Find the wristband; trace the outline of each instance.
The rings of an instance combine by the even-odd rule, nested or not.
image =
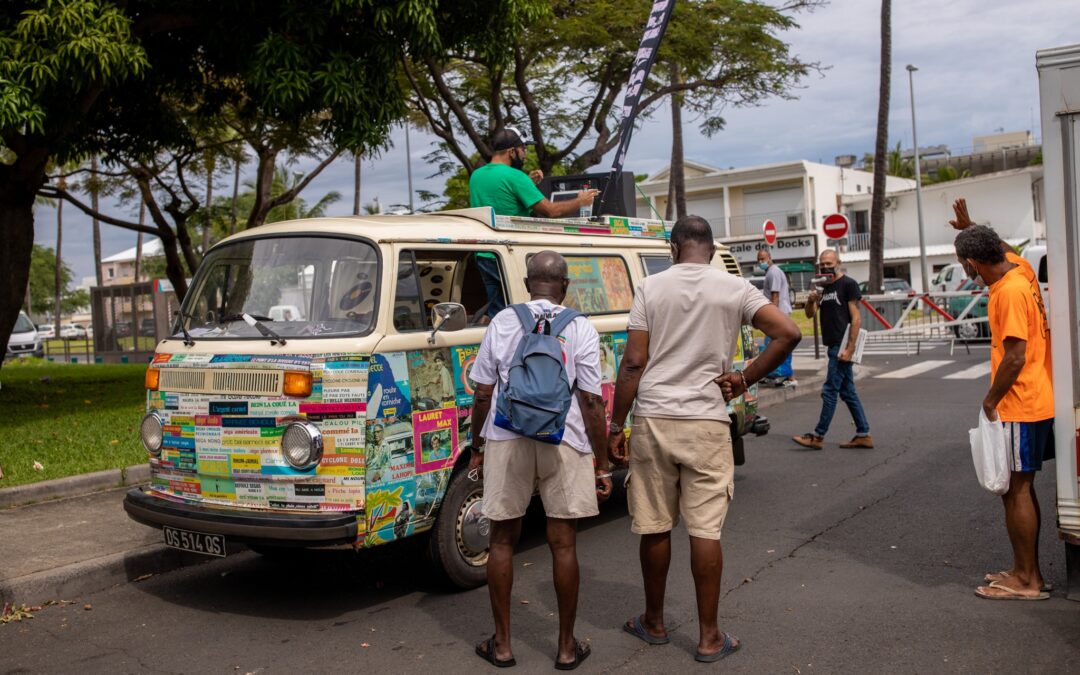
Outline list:
[[[744,372],[745,371],[737,371],[739,374],[741,378],[744,388],[745,391],[748,391],[749,386],[746,379]]]
[[[612,474],[611,470],[606,472],[595,474],[595,478],[598,479],[611,478],[613,474]]]
[[[625,432],[624,424],[617,424],[613,422],[609,424],[609,433],[614,434],[614,433]]]

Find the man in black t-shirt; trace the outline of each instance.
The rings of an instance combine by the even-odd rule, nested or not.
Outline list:
[[[823,340],[828,352],[828,372],[822,391],[823,406],[815,431],[793,438],[794,442],[811,449],[820,450],[834,414],[838,397],[846,403],[855,422],[856,434],[850,442],[841,444],[840,448],[873,448],[873,442],[869,432],[869,424],[855,388],[852,360],[861,324],[861,317],[858,306],[861,296],[858,284],[839,270],[840,257],[835,250],[827,249],[820,254],[818,274],[828,280],[821,289],[812,291],[808,297],[804,310],[808,318],[820,313]],[[843,336],[850,324],[848,341],[842,345]]]

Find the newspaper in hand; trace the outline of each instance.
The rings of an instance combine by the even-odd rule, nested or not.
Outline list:
[[[868,331],[866,329],[860,328],[856,341],[855,348],[850,362],[858,364],[861,364]],[[840,343],[841,352],[847,347],[849,339],[851,324],[849,323],[846,328]]]

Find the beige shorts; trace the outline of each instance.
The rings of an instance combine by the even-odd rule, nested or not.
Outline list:
[[[630,465],[631,475],[628,487],[628,502],[633,532],[639,534],[653,534],[671,531],[679,521],[680,511],[690,536],[718,541],[734,490],[734,465],[729,424],[713,420],[654,418],[635,416],[630,437]]]
[[[489,519],[498,521],[519,518],[524,516],[537,484],[547,517],[573,519],[595,516],[599,513],[592,453],[582,453],[565,444],[557,446],[525,438],[501,441],[488,441],[485,447],[483,473],[484,479],[483,512]]]

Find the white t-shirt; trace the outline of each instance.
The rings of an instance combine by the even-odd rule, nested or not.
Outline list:
[[[495,407],[499,389],[498,382],[508,379],[509,369],[520,340],[524,333],[521,322],[512,308],[508,307],[496,315],[488,326],[470,373],[475,382],[495,386],[492,408],[487,418],[482,434],[486,440],[510,440],[521,436],[513,432],[494,425]],[[599,344],[599,335],[589,320],[582,316],[573,320],[559,337],[563,344],[564,363],[569,383],[584,392],[601,396],[601,378]],[[567,417],[563,442],[581,453],[592,453],[578,400],[574,395]],[[544,312],[552,318],[565,308],[545,300],[538,300],[525,303],[537,318]]]
[[[648,331],[649,337],[648,361],[640,379],[634,414],[647,417],[720,420],[730,422],[720,388],[711,380],[730,371],[742,324],[750,324],[755,313],[769,303],[758,289],[744,279],[707,264],[682,263],[644,279],[637,288],[628,321],[628,329]]]

